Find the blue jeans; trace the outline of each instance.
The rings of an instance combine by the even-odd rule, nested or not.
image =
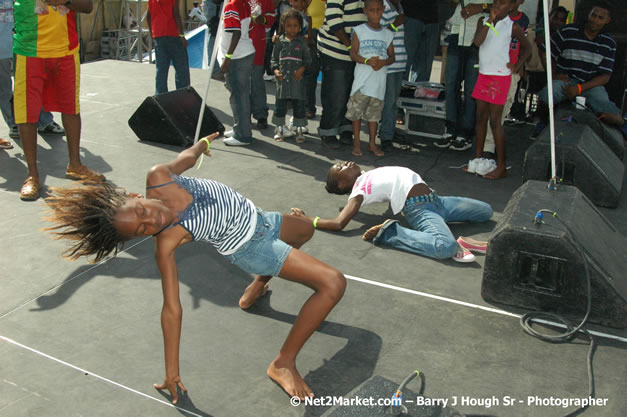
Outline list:
[[[304,75],[305,89],[305,107],[307,112],[316,113],[316,97],[317,81],[320,70],[320,59],[318,54],[317,43],[318,30],[312,30],[313,38],[313,43],[310,47],[311,65],[307,67]]]
[[[606,90],[602,85],[582,92],[581,96],[586,97],[586,106],[591,108],[594,113],[602,112],[613,114],[620,114],[620,110],[618,108],[609,98]],[[552,84],[553,88],[553,104],[556,105],[565,101],[569,101],[569,99],[563,91],[561,87],[575,85],[579,82],[570,78],[568,84],[560,80],[553,80]],[[548,104],[548,88],[544,87],[538,94],[540,100]]]
[[[251,88],[250,99],[252,116],[257,120],[263,119],[267,119],[268,115],[267,99],[265,83],[263,78],[264,72],[264,65],[253,65],[251,77]]]
[[[190,80],[189,63],[186,49],[183,46],[180,37],[163,36],[165,37],[155,37],[156,75],[156,94],[161,94],[168,91],[167,81],[170,64],[172,63],[175,69],[175,79],[176,89],[184,88],[190,86]]]
[[[432,66],[439,41],[440,27],[439,23],[426,24],[421,20],[412,18],[405,16],[405,45],[408,55],[408,59],[405,74],[405,79],[408,79],[410,68],[413,68],[417,75],[416,81],[429,81],[431,74]]]
[[[384,97],[384,105],[379,130],[379,134],[382,142],[387,141],[391,141],[394,137],[396,121],[398,109],[396,103],[401,91],[401,85],[404,74],[403,72],[388,73],[387,76],[385,96]]]
[[[402,227],[397,221],[389,222],[379,232],[373,241],[375,244],[386,245],[408,252],[438,259],[445,259],[453,257],[457,251],[458,245],[455,238],[447,225],[448,222],[485,222],[491,218],[493,211],[490,205],[482,201],[461,197],[440,197],[436,195],[434,201],[428,202],[406,203],[403,212],[411,228]]]
[[[471,46],[466,47],[457,45],[459,35],[450,35],[445,72],[445,93],[446,119],[447,132],[456,135],[463,136],[467,139],[471,139],[474,133],[476,105],[472,95],[478,76],[478,69],[474,66],[478,64],[478,48]],[[464,96],[463,109],[460,115],[460,93],[462,80],[464,80]],[[461,115],[461,122],[459,119]]]
[[[251,75],[253,70],[254,52],[246,57],[231,60],[230,66],[225,78],[226,78],[225,87],[229,90],[230,94],[229,100],[234,120],[233,130],[234,132],[233,137],[241,142],[251,143],[253,139],[252,135],[250,119],[251,113],[250,97],[251,87]]]
[[[335,136],[342,132],[352,132],[352,123],[345,116],[347,108],[347,104],[352,86],[354,74],[355,63],[336,59],[321,53],[321,63],[322,75],[321,94],[322,112],[319,129],[318,130],[319,136]]]

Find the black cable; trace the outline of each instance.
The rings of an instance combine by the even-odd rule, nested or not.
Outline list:
[[[441,148],[432,165],[425,171],[420,175],[426,180],[428,179],[427,177],[427,173],[431,170],[437,165],[438,161],[442,154],[443,154],[450,148],[448,147],[444,147],[446,148]]]
[[[572,340],[579,330],[586,335],[590,341],[590,345],[587,358],[588,384],[589,388],[588,397],[595,398],[594,376],[592,363],[594,351],[596,346],[595,340],[584,326],[588,319],[591,311],[591,285],[588,262],[585,253],[575,239],[573,239],[576,248],[583,260],[586,279],[586,295],[587,301],[586,312],[583,319],[575,328],[569,320],[558,314],[549,312],[533,312],[527,313],[521,317],[520,323],[524,331],[528,334],[541,340],[551,343],[564,343]],[[566,332],[556,335],[550,335],[542,333],[532,328],[532,324],[533,320],[543,320],[557,321],[563,323],[566,327]],[[538,223],[542,223],[542,213],[549,213],[563,225],[570,235],[574,238],[573,232],[563,220],[559,218],[556,212],[546,209],[542,209],[537,212],[535,220]],[[562,417],[574,416],[579,414],[589,407],[589,403],[571,411]]]

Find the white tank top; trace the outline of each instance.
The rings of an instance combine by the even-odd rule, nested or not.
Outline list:
[[[512,29],[514,22],[507,16],[494,25],[498,35],[490,27],[485,40],[479,50],[479,70],[481,74],[488,75],[506,76],[511,74],[511,70],[506,66],[510,61],[509,53],[512,34]]]

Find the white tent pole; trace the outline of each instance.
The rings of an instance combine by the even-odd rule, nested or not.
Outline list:
[[[549,9],[548,0],[543,0],[544,32],[546,56],[547,84],[548,97],[549,117],[550,144],[551,158],[551,178],[552,182],[556,181],[556,167],[554,118],[553,89],[552,64],[550,32]]]
[[[199,139],[200,131],[204,115],[205,107],[211,81],[211,77],[215,65],[217,53],[221,41],[223,30],[222,30],[224,23],[224,9],[226,5],[226,1],[224,1],[222,7],[220,15],[220,21],[219,26],[217,32],[213,50],[211,55],[208,72],[209,76],[208,79],[205,93],[203,96],[203,98],[194,138],[194,145]],[[210,29],[209,25],[207,25],[207,31],[211,30]],[[207,43],[205,43],[205,51],[207,46]],[[204,39],[208,39],[207,35]],[[203,51],[203,56],[205,53]]]

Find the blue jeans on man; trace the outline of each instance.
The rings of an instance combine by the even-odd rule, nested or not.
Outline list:
[[[379,129],[379,135],[382,143],[388,141],[392,141],[394,137],[396,125],[396,120],[398,111],[397,106],[397,100],[400,94],[401,89],[401,85],[404,75],[402,71],[392,73],[388,72],[386,82],[386,89],[384,99],[384,104]]]
[[[321,94],[322,112],[318,134],[322,137],[336,136],[341,133],[345,132],[352,133],[352,123],[345,116],[347,109],[347,104],[352,86],[354,75],[355,62],[351,61],[345,61],[333,58],[321,53],[321,65],[322,75]]]
[[[305,90],[305,106],[306,112],[312,115],[316,114],[316,93],[319,71],[320,73],[320,59],[318,53],[317,44],[318,30],[313,29],[312,32],[313,38],[313,42],[310,47],[311,63],[306,69],[304,74]]]
[[[396,221],[389,222],[382,227],[373,241],[376,244],[390,246],[408,252],[438,259],[445,259],[453,257],[457,252],[458,244],[447,224],[451,222],[485,222],[491,218],[493,210],[490,205],[482,201],[461,197],[441,197],[432,192],[433,201],[413,202],[407,201],[404,208],[403,213],[411,228],[403,227]]]
[[[251,111],[252,115],[255,120],[266,119],[268,118],[268,113],[266,89],[263,77],[265,70],[263,65],[253,65],[251,76],[251,91],[250,95]]]
[[[229,100],[234,119],[233,132],[233,137],[241,142],[247,143],[251,143],[253,139],[252,135],[250,118],[251,114],[251,102],[250,98],[251,90],[251,76],[253,69],[254,53],[245,57],[237,59],[232,59],[228,71],[225,76],[226,80],[225,87],[229,90],[230,94]]]
[[[184,88],[190,86],[190,77],[188,56],[186,48],[184,48],[180,37],[164,36],[155,38],[156,74],[156,94],[161,94],[168,91],[167,81],[170,64],[173,64],[175,71],[175,81],[176,89]]]
[[[445,96],[446,115],[445,117],[447,132],[456,136],[463,136],[469,141],[474,134],[476,105],[475,101],[472,97],[472,93],[476,83],[478,75],[478,68],[474,68],[478,63],[478,48],[474,46],[458,46],[458,35],[450,35],[447,55],[447,59],[445,71]],[[464,93],[463,108],[460,113],[460,93],[462,79],[464,82]]]
[[[592,112],[599,113],[621,114],[619,109],[610,99],[604,86],[598,86],[582,92],[580,95],[586,98],[586,106],[591,108]],[[552,84],[553,88],[553,101],[554,105],[570,100],[564,92],[562,87],[576,85],[580,82],[570,78],[568,82],[564,82],[560,80],[553,80]],[[543,101],[548,104],[548,88],[544,87],[538,94],[539,100]]]
[[[405,26],[404,31],[405,47],[407,51],[408,58],[405,73],[405,79],[408,79],[410,68],[416,73],[416,81],[430,81],[432,66],[439,42],[440,31],[440,27],[439,23],[424,23],[421,19],[416,19],[406,16],[404,24]]]

